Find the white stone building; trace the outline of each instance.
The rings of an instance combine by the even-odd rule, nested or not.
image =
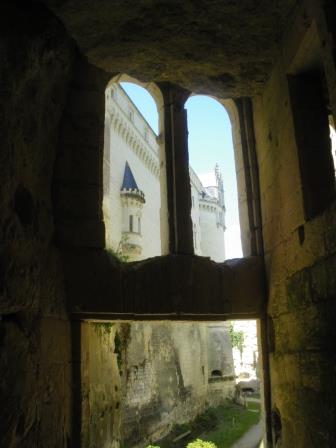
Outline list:
[[[160,171],[158,138],[148,123],[120,85],[112,84],[106,90],[105,136],[104,149],[104,199],[103,204],[106,229],[106,241],[107,247],[127,257],[130,262],[162,254],[160,222]],[[213,172],[200,177],[190,168],[192,207],[191,213],[193,225],[194,247],[196,254],[210,257],[215,261],[224,261],[225,257],[224,243],[225,215],[224,194],[222,177],[217,165]]]
[[[127,341],[124,345],[123,359],[128,376],[123,385],[125,398],[121,410],[121,431],[126,445],[133,448],[143,446],[145,441],[154,440],[168,433],[176,422],[186,422],[194,418],[210,405],[217,405],[234,393],[234,365],[227,323],[187,323],[183,324],[138,322],[130,325]],[[137,108],[119,84],[111,84],[106,91],[105,137],[104,146],[104,198],[103,202],[107,247],[125,257],[130,262],[162,254],[161,239],[161,225],[162,219],[160,181],[160,146],[156,135]],[[225,256],[224,243],[225,218],[224,194],[222,177],[217,165],[213,172],[199,177],[190,167],[191,199],[192,204],[191,213],[195,254],[211,257],[215,261],[224,261]],[[120,331],[121,325],[113,328]]]
[[[336,134],[335,125],[332,116],[329,116],[329,127],[330,131],[331,147],[333,160],[335,172],[336,174]]]

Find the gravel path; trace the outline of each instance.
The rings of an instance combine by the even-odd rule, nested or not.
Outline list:
[[[254,425],[236,442],[235,443],[231,448],[254,448],[258,447],[263,435],[262,423],[260,421],[258,424]]]

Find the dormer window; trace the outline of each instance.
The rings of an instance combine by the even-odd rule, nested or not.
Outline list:
[[[149,132],[147,127],[145,127],[144,130],[144,138],[147,143],[149,139]]]

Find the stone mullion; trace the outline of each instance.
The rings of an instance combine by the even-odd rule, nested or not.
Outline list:
[[[330,104],[334,119],[336,122],[336,15],[336,6],[334,0],[327,0],[323,3],[324,7],[324,17],[319,16],[318,25],[319,23],[319,29],[323,44],[322,46],[324,54],[324,65],[325,73],[328,85]],[[325,28],[325,36],[321,30],[321,29]],[[324,23],[325,22],[326,27],[323,27]]]
[[[256,157],[253,124],[253,115],[251,102],[249,98],[246,97],[235,100],[237,108],[239,119],[240,136],[241,140],[246,192],[248,217],[248,223],[247,225],[249,237],[249,252],[243,255],[252,255],[254,256],[263,254],[263,243],[261,229],[262,225],[261,220],[260,202],[259,183],[258,166]]]
[[[188,142],[187,119],[187,114],[183,106],[190,93],[183,89],[168,83],[163,83],[159,85],[163,95],[164,101],[163,114],[164,112],[164,140],[166,160],[167,199],[168,215],[169,241],[169,252],[177,254],[194,254],[191,214],[191,196],[189,172]]]

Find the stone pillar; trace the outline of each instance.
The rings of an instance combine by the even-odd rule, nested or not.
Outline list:
[[[58,244],[62,246],[103,248],[105,244],[105,230],[102,209],[103,185],[103,162],[105,91],[109,76],[104,72],[88,64],[85,59],[78,58],[75,73],[69,89],[67,101],[61,122],[56,163],[53,182],[55,225]]]
[[[325,3],[325,15],[327,27],[327,43],[328,59],[325,65],[327,65],[325,68],[326,76],[328,80],[329,88],[330,105],[332,109],[334,120],[336,120],[336,6],[334,0],[327,0]]]
[[[255,146],[255,142],[252,105],[250,98],[244,97],[235,100],[235,104],[237,109],[240,136],[241,154],[241,173],[244,177],[244,184],[241,189],[246,197],[246,205],[240,202],[240,209],[245,205],[245,213],[240,213],[240,223],[242,230],[242,243],[244,256],[259,255],[263,255],[263,246],[262,229],[260,209],[260,201],[259,180],[258,165]]]
[[[335,121],[336,119],[336,6],[334,0],[326,0],[322,2],[311,1],[312,5],[311,14],[316,22],[320,41],[321,43],[321,49],[323,60],[323,67],[328,90],[329,100],[330,104],[329,105]]]
[[[194,254],[191,214],[191,195],[189,173],[188,142],[187,116],[184,104],[189,95],[189,92],[177,86],[167,83],[161,83],[159,86],[162,92],[164,101],[164,138],[166,158],[167,197],[168,211],[169,245],[169,252],[176,254]]]

